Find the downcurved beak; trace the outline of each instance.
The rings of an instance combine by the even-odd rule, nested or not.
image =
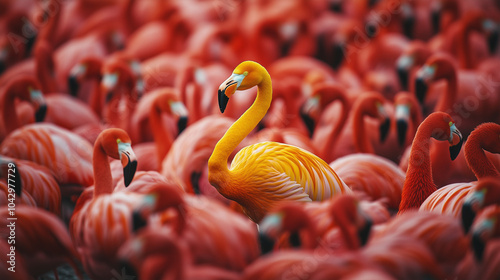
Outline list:
[[[283,217],[283,213],[277,212],[279,213],[274,213],[266,216],[259,224],[259,238],[261,249],[262,255],[270,252],[274,249],[275,241],[278,237],[281,232],[281,229]]]
[[[320,106],[319,105],[319,97],[315,96],[314,96],[307,99],[300,109],[300,116],[307,128],[309,133],[309,136],[312,137],[313,135],[316,124],[316,119],[312,116],[316,116],[319,115]]]
[[[495,52],[498,45],[499,35],[499,26],[494,21],[490,19],[487,19],[483,21],[483,28],[488,35],[487,34],[488,48],[491,55]]]
[[[30,89],[32,88],[29,89],[30,93],[30,98],[32,103],[35,108],[35,120],[36,122],[40,122],[44,121],[45,115],[46,117],[47,107],[46,102],[41,91],[40,90]]]
[[[407,90],[408,86],[409,72],[414,63],[414,59],[412,56],[406,55],[402,55],[404,56],[399,57],[396,63],[397,71],[398,78],[403,89]]]
[[[379,117],[381,122],[379,126],[380,140],[381,143],[383,143],[387,137],[390,129],[390,122],[391,122],[389,117],[385,110],[383,105],[381,103],[379,106],[378,104],[378,109]]]
[[[492,218],[486,219],[481,221],[477,224],[474,225],[472,234],[471,243],[475,258],[480,262],[483,258],[484,252],[486,245],[486,241],[485,240],[489,239],[492,234],[493,229],[495,222]]]
[[[77,96],[79,88],[79,81],[83,75],[85,75],[86,70],[86,66],[82,64],[77,64],[71,69],[70,74],[67,81],[68,83],[68,87],[69,91],[72,96]]]
[[[473,223],[476,216],[477,211],[480,209],[483,204],[485,195],[484,191],[473,191],[470,195],[466,197],[462,206],[461,219],[463,228],[465,233],[468,233]]]
[[[454,160],[458,155],[461,149],[463,142],[463,140],[461,132],[456,128],[455,124],[452,124],[450,128],[450,136],[448,140],[450,144],[449,150],[451,159]]]
[[[432,9],[431,14],[431,21],[433,33],[435,34],[439,33],[440,28],[441,16],[441,7],[436,7]]]
[[[182,133],[182,131],[186,128],[188,121],[188,115],[189,113],[187,109],[184,104],[180,101],[175,101],[177,102],[171,102],[170,105],[170,109],[173,115],[178,116],[179,118],[177,122],[178,132],[178,134]]]
[[[123,167],[123,171],[124,179],[125,186],[128,186],[131,182],[132,181],[136,171],[137,165],[137,160],[135,154],[132,149],[130,143],[126,143],[122,142],[118,144],[118,149],[120,157],[121,162]]]
[[[246,75],[232,73],[232,75],[221,84],[218,90],[218,102],[221,113],[224,113],[226,107],[229,100],[229,97],[233,95],[240,85],[243,80],[245,76]]]
[[[435,67],[433,67],[428,65],[424,65],[417,73],[415,83],[415,90],[416,96],[421,105],[422,103],[423,105],[425,98],[426,94],[428,90],[428,82],[433,78],[435,71]]]
[[[397,131],[398,143],[401,147],[405,144],[406,138],[407,128],[408,130],[408,124],[410,116],[410,109],[408,105],[406,104],[398,104],[396,107],[395,117],[396,119],[396,125]]]
[[[401,5],[403,16],[402,26],[403,30],[403,34],[408,38],[412,39],[413,38],[412,33],[414,28],[415,18],[414,14],[413,9],[409,4],[405,3]]]
[[[365,223],[362,227],[358,229],[358,237],[360,241],[361,246],[362,246],[366,245],[369,239],[372,226],[373,223],[371,219],[367,217],[365,217]]]

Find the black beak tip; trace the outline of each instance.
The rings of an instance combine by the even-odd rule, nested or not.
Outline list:
[[[494,54],[498,45],[499,37],[500,37],[499,30],[494,30],[496,31],[492,32],[488,38],[488,47],[490,54]]]
[[[124,183],[126,187],[129,186],[129,185],[133,179],[137,168],[137,161],[134,160],[134,161],[129,162],[123,169],[124,179]]]
[[[136,210],[132,212],[132,230],[133,232],[137,232],[139,229],[143,228],[147,225],[147,221],[143,218],[140,211]]]
[[[431,15],[432,29],[435,35],[436,34],[438,33],[440,29],[441,13],[440,9],[434,9],[433,11],[432,9]]]
[[[181,116],[178,121],[177,124],[178,130],[178,134],[182,133],[187,126],[188,120],[188,116]]]
[[[4,61],[0,61],[0,74],[2,74],[6,69],[6,65]]]
[[[415,90],[416,96],[420,104],[423,104],[428,88],[427,84],[423,78],[417,78],[415,81]]]
[[[386,139],[388,135],[390,127],[390,119],[388,118],[386,118],[380,125],[379,129],[380,133],[380,142],[383,143]]]
[[[43,122],[45,118],[47,110],[47,106],[46,104],[42,104],[35,113],[35,122]]]
[[[475,257],[478,262],[481,262],[483,258],[485,248],[485,244],[484,243],[479,235],[480,234],[473,234],[472,238],[471,243]]]
[[[471,227],[473,222],[476,215],[477,214],[473,211],[472,206],[470,203],[464,203],[462,206],[461,219],[463,228],[465,233],[468,233]]]
[[[366,221],[365,226],[364,226],[358,231],[358,235],[360,242],[360,243],[362,246],[366,245],[369,239],[372,226],[373,223],[372,220],[367,218]]]
[[[404,120],[397,120],[396,124],[397,126],[398,144],[402,147],[405,143],[407,130],[408,128],[408,123]]]
[[[111,103],[110,102],[113,96],[113,91],[112,93],[111,91],[107,93],[105,97],[105,104]]]
[[[412,39],[414,37],[412,36],[414,27],[415,19],[413,16],[409,16],[405,18],[404,19],[402,24],[403,30],[403,34],[408,38]]]
[[[218,102],[221,113],[224,113],[226,107],[229,100],[229,98],[225,95],[225,91],[219,89],[218,92]]]
[[[406,90],[408,89],[408,70],[401,67],[398,67],[397,69],[397,73],[400,84],[403,89]]]
[[[463,143],[463,139],[460,139],[460,141],[457,145],[451,146],[449,147],[450,155],[451,160],[455,160],[459,154]]]
[[[128,261],[124,259],[120,259],[118,262],[120,269],[121,267],[120,271],[122,274],[123,275],[127,275],[127,277],[131,277],[131,279],[136,279],[136,277],[138,277],[137,271],[135,269]]]
[[[79,88],[79,84],[77,78],[74,76],[69,76],[68,79],[68,87],[70,95],[76,97],[78,93]]]
[[[259,240],[260,244],[261,252],[263,255],[272,252],[272,251],[274,247],[275,241],[267,235],[260,232],[259,233]]]
[[[301,109],[300,114],[301,118],[303,121],[309,133],[309,137],[312,137],[314,132],[315,126],[315,120],[312,118],[306,113],[304,113]]]

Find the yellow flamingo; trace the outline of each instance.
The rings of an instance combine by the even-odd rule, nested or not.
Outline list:
[[[266,113],[271,104],[272,96],[272,84],[270,75],[264,67],[254,61],[245,61],[236,67],[231,76],[220,85],[218,93],[219,107],[223,114],[230,97],[238,90],[243,90],[258,86],[257,97],[252,105],[227,131],[216,145],[208,163],[209,173],[208,178],[210,183],[225,197],[235,201],[241,205],[246,215],[255,222],[259,222],[273,207],[276,203],[283,200],[312,201],[324,200],[341,193],[351,193],[350,188],[343,182],[329,165],[317,156],[297,147],[275,142],[263,142],[244,147],[236,154],[229,169],[227,163],[229,156],[237,146],[256,126]]]

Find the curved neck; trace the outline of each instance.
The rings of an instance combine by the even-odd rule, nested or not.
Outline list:
[[[35,67],[36,75],[41,87],[43,92],[48,93],[52,93],[57,91],[57,88],[55,76],[55,70],[53,56],[52,52],[48,44],[44,44],[42,47],[41,43],[35,55]]]
[[[262,80],[258,87],[257,96],[254,102],[248,110],[229,128],[225,134],[216,145],[212,154],[208,162],[209,168],[212,172],[217,171],[228,170],[227,165],[227,161],[230,155],[244,138],[255,128],[265,115],[270,106],[272,98],[272,84],[271,79],[267,71],[264,71]]]
[[[101,138],[98,138],[96,141],[93,152],[93,162],[94,184],[94,194],[93,199],[102,194],[109,194],[113,192],[112,178],[110,166],[108,156],[102,147]]]
[[[500,173],[491,162],[487,157],[483,148],[482,137],[469,137],[464,148],[465,157],[468,165],[475,175],[477,179],[488,177],[500,177]]]
[[[150,126],[153,136],[157,151],[156,152],[159,165],[157,166],[161,167],[161,165],[170,148],[173,141],[173,137],[167,131],[163,125],[162,120],[162,111],[158,108],[156,104],[154,104],[150,111],[149,118],[149,122]]]
[[[465,68],[466,69],[472,69],[473,67],[472,55],[470,50],[469,39],[469,34],[471,30],[471,28],[466,25],[463,25],[461,32],[458,33],[459,38],[458,41],[458,54],[461,67]]]
[[[443,78],[447,80],[447,88],[445,94],[440,98],[439,102],[434,110],[435,111],[440,111],[445,112],[453,108],[457,93],[457,73],[455,68],[453,67],[451,71]]]
[[[20,127],[18,117],[15,108],[15,97],[10,90],[8,90],[4,93],[2,103],[2,115],[5,129],[7,134]]]
[[[432,132],[431,124],[427,122],[423,122],[418,129],[414,139],[412,143],[408,166],[402,192],[402,196],[399,209],[399,213],[411,209],[419,208],[420,206],[427,197],[437,189],[433,181],[430,159],[430,139]]]
[[[352,122],[354,147],[358,153],[368,153],[373,154],[374,150],[368,138],[365,134],[365,130],[364,119],[365,114],[363,111],[361,106],[357,106],[353,112],[353,117]]]
[[[326,140],[326,144],[323,149],[323,157],[326,162],[330,162],[334,160],[332,151],[335,149],[336,143],[339,136],[347,121],[349,111],[347,101],[343,96],[339,96],[337,100],[341,101],[342,109],[341,114],[339,119],[329,135],[328,135]]]

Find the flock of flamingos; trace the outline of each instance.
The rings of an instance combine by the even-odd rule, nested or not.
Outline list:
[[[500,279],[500,51],[500,2],[493,0],[289,0],[171,0],[70,0],[1,0],[0,11],[0,279],[64,279],[63,264],[79,279],[376,279]]]

